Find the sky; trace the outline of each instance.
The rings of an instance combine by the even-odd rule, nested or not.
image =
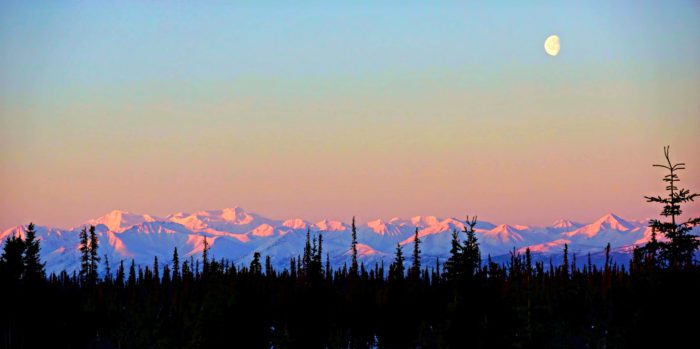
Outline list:
[[[279,2],[72,2],[0,1],[0,229],[27,222],[68,228],[115,209],[159,215],[236,206],[273,218],[337,219],[348,221],[354,214],[360,221],[422,214],[461,217],[469,213],[497,223],[544,225],[561,218],[589,222],[610,211],[634,220],[655,216],[661,209],[645,202],[643,195],[663,194],[662,171],[650,165],[663,161],[663,146],[670,145],[672,159],[688,163],[680,184],[700,192],[700,4],[694,1],[472,2]],[[562,50],[555,58],[544,53],[543,42],[551,33],[560,36]],[[700,213],[696,204],[687,213]]]

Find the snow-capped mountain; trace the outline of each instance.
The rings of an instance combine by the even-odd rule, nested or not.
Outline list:
[[[99,252],[113,265],[133,259],[137,264],[151,264],[156,256],[162,266],[170,261],[173,250],[176,246],[182,258],[200,258],[206,237],[213,259],[225,258],[237,263],[248,263],[256,251],[270,257],[273,264],[279,268],[288,267],[290,258],[302,254],[307,231],[314,237],[323,235],[323,254],[328,256],[335,267],[349,262],[351,235],[351,228],[348,222],[325,220],[314,223],[298,218],[279,220],[270,219],[237,207],[192,213],[174,213],[162,218],[150,215],[115,210],[76,227],[68,229],[40,226],[36,227],[42,245],[41,256],[47,263],[47,271],[73,270],[78,267],[78,233],[85,225],[95,225],[100,242]],[[608,242],[619,257],[628,255],[631,246],[645,243],[650,238],[651,232],[644,221],[627,220],[610,213],[589,224],[578,223],[566,220],[559,220],[546,227],[500,224],[478,221],[475,229],[483,257],[492,256],[496,260],[507,255],[515,249],[522,252],[528,247],[539,258],[559,257],[566,243],[572,253],[599,255]],[[409,257],[416,230],[422,242],[421,247],[424,265],[434,265],[437,260],[444,261],[449,255],[452,232],[456,230],[463,240],[464,222],[456,218],[441,218],[434,216],[416,216],[407,219],[396,217],[387,221],[376,219],[358,225],[358,254],[360,261],[371,265],[382,260],[390,264],[397,245],[402,246]],[[25,225],[5,229],[0,234],[3,244],[7,237],[18,234],[23,237]]]

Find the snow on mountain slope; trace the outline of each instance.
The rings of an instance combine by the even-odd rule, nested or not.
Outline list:
[[[522,234],[527,228],[523,228],[519,229],[513,226],[506,224],[502,224],[489,231],[484,231],[480,236],[481,240],[487,243],[498,245],[496,244],[512,245],[519,244],[525,240]]]
[[[177,248],[182,260],[201,257],[204,239],[209,243],[211,258],[226,258],[240,264],[249,264],[255,251],[270,257],[276,268],[288,267],[290,258],[302,255],[307,231],[314,237],[323,236],[324,263],[327,255],[336,266],[348,263],[351,238],[350,223],[326,220],[312,224],[302,219],[274,220],[246,211],[239,207],[216,210],[171,214],[164,218],[116,210],[87,222],[96,225],[96,231],[101,243],[99,254],[108,258],[113,267],[121,261],[129,262],[132,258],[137,264],[151,265],[155,256],[163,266],[171,261],[173,249]],[[609,241],[617,254],[629,253],[632,245],[646,243],[652,233],[644,221],[626,220],[614,214],[608,214],[588,225],[560,219],[548,227],[534,227],[504,224],[496,225],[483,221],[478,221],[475,230],[483,256],[505,256],[515,248],[522,253],[528,245],[533,253],[542,258],[561,254],[564,244],[568,244],[571,251],[581,255],[590,252],[599,253]],[[453,231],[457,231],[460,241],[465,239],[464,222],[454,218],[441,218],[434,216],[415,216],[407,219],[393,218],[388,221],[378,219],[358,224],[358,259],[368,267],[383,260],[386,265],[392,261],[397,243],[403,246],[405,255],[409,257],[416,229],[422,242],[421,249],[425,265],[433,265],[436,259],[443,261],[449,256]],[[42,244],[41,254],[49,272],[57,272],[65,269],[71,271],[78,267],[78,235],[83,226],[65,230],[37,225],[37,234]],[[25,226],[17,226],[0,232],[2,243],[10,236],[19,234],[23,237]]]
[[[643,238],[646,227],[639,223],[625,220],[616,215],[609,213],[592,223],[571,231],[562,233],[562,237],[572,240],[572,243],[594,246],[605,245],[609,242],[612,247],[616,247],[633,244]]]
[[[342,222],[333,220],[323,220],[314,224],[313,227],[319,230],[324,231],[345,231],[350,229],[350,226]]]
[[[180,224],[193,231],[203,231],[209,228],[218,231],[233,233],[245,233],[264,223],[277,225],[278,222],[265,218],[253,213],[249,213],[239,207],[233,207],[219,210],[200,211],[192,214],[184,213],[178,213],[167,216],[166,220]]]
[[[579,228],[584,225],[583,224],[564,219],[560,219],[553,222],[553,224],[548,228],[565,231],[563,230],[571,230]]]
[[[153,222],[161,219],[160,218],[148,215],[136,214],[124,211],[114,210],[98,218],[87,221],[84,225],[92,225],[97,226],[101,224],[106,226],[110,230],[114,232],[121,232],[132,226],[146,222]]]
[[[520,253],[525,253],[528,247],[532,253],[546,253],[553,252],[558,253],[563,250],[565,244],[570,244],[572,240],[562,239],[558,239],[549,242],[532,245],[525,247],[523,247],[517,250]]]

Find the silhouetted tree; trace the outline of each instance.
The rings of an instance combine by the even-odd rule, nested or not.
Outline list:
[[[23,258],[26,248],[25,242],[18,236],[12,235],[6,239],[3,247],[3,251],[0,257],[0,271],[5,278],[13,282],[17,282],[21,279],[25,269]]]
[[[27,282],[39,282],[44,281],[45,276],[44,263],[41,262],[40,253],[40,242],[36,237],[36,232],[34,224],[30,223],[25,231],[25,238],[24,242],[26,249],[23,260],[24,260],[24,277]]]
[[[302,261],[302,266],[303,274],[308,277],[311,264],[312,256],[312,249],[310,233],[310,228],[307,228],[306,236],[305,239],[305,243],[301,263]]]
[[[355,217],[353,216],[351,228],[352,228],[352,235],[351,248],[352,256],[350,272],[351,274],[356,276],[358,272],[358,263],[357,256],[358,252],[357,247],[357,230],[355,222]]]
[[[471,277],[479,267],[481,262],[481,258],[478,240],[475,233],[475,226],[477,222],[477,216],[475,216],[470,220],[468,215],[466,218],[463,232],[466,234],[466,239],[461,250],[462,257],[464,261],[462,265],[465,269],[462,273],[467,276]]]
[[[160,268],[157,256],[154,256],[153,269],[153,276],[155,280],[160,280]]]
[[[404,259],[402,250],[402,246],[398,243],[397,243],[395,255],[395,259],[390,267],[390,276],[393,280],[397,281],[399,280],[403,280],[404,276]]]
[[[79,274],[82,282],[86,282],[89,276],[90,270],[90,249],[87,228],[83,227],[80,232],[79,237],[80,245],[79,250],[81,255],[80,262],[80,270]]]
[[[110,283],[112,279],[111,268],[107,254],[106,253],[103,255],[104,259],[105,277],[106,282],[107,281],[110,281]]]
[[[254,252],[253,258],[251,261],[249,269],[252,274],[257,275],[261,274],[262,272],[262,266],[260,260],[261,256],[259,252]]]
[[[203,235],[203,241],[202,262],[203,262],[202,269],[202,275],[206,275],[209,264],[209,260],[208,256],[209,252],[209,244],[206,236]]]
[[[420,277],[421,265],[420,253],[421,253],[420,247],[421,241],[419,237],[419,231],[416,226],[414,237],[412,260],[411,274],[414,279],[418,279]]]
[[[569,261],[568,260],[568,243],[565,243],[563,253],[563,261],[562,268],[563,276],[566,278],[568,278]]]
[[[180,263],[178,254],[177,247],[174,247],[173,251],[172,262],[173,267],[172,274],[172,278],[173,282],[176,282],[180,277]]]
[[[265,275],[270,276],[274,275],[273,274],[273,269],[270,257],[268,254],[265,258]]]
[[[604,270],[605,274],[608,274],[609,272],[611,260],[610,259],[611,247],[610,243],[607,243],[607,244],[604,251],[605,251],[605,261]]]
[[[120,260],[120,262],[119,266],[117,270],[115,281],[117,285],[122,286],[124,285],[125,277],[125,271],[124,267],[123,260]]]
[[[680,223],[676,220],[682,213],[681,205],[693,201],[699,194],[695,193],[691,194],[688,189],[679,189],[675,184],[680,181],[677,172],[686,168],[684,163],[672,164],[669,153],[670,147],[666,146],[663,153],[668,164],[656,164],[652,166],[665,168],[668,172],[662,180],[667,183],[666,189],[668,193],[667,197],[655,196],[645,196],[648,202],[660,203],[664,206],[660,215],[671,220],[663,222],[657,219],[650,220],[649,224],[653,232],[660,232],[667,238],[668,242],[649,244],[645,247],[647,254],[652,253],[655,248],[660,248],[660,258],[672,268],[681,268],[692,264],[694,251],[700,247],[700,240],[697,236],[689,234],[694,226],[700,225],[700,217],[690,218],[684,222]]]
[[[453,282],[461,278],[462,264],[463,260],[462,255],[462,244],[460,243],[458,233],[456,229],[453,229],[451,237],[451,243],[450,256],[445,263],[444,268],[444,277],[449,281]]]
[[[100,259],[98,252],[99,244],[99,240],[95,231],[95,226],[90,226],[89,233],[89,269],[88,273],[89,277],[89,283],[94,284],[98,277],[98,267]]]
[[[130,287],[134,287],[136,284],[136,279],[135,262],[133,258],[131,261],[131,263],[129,268],[128,279],[128,286]]]

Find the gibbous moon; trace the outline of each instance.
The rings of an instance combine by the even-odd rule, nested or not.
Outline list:
[[[544,44],[544,48],[547,54],[552,55],[550,56],[555,56],[559,53],[560,49],[560,41],[558,36],[556,35],[551,35],[545,40]]]

